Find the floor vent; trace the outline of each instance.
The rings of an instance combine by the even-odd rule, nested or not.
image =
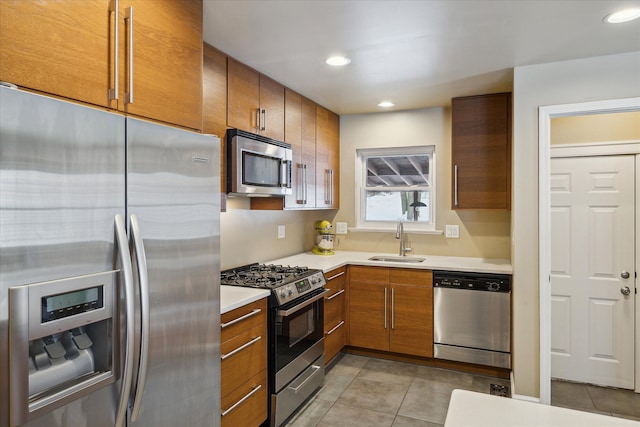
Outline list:
[[[500,396],[505,397],[509,397],[509,391],[508,386],[496,384],[490,384],[490,389],[489,393],[492,395]]]

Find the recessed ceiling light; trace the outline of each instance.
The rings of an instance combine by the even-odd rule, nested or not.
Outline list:
[[[393,102],[389,101],[383,101],[378,104],[379,107],[386,108],[393,107],[395,104]]]
[[[614,13],[607,15],[604,20],[608,23],[621,23],[629,21],[640,18],[640,8],[631,8],[627,9],[624,9]]]
[[[344,66],[350,63],[351,61],[350,59],[342,56],[334,56],[325,60],[325,63],[329,65],[336,66]]]

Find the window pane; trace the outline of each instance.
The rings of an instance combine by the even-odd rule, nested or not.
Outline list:
[[[366,184],[367,187],[376,186],[388,186],[401,187],[421,185],[421,186],[430,185],[429,174],[429,155],[399,155],[397,156],[372,156],[366,158],[366,171],[367,169]]]
[[[428,190],[424,191],[365,191],[365,221],[397,221],[401,219],[409,221],[424,222],[430,222],[430,208],[429,203],[430,199]]]

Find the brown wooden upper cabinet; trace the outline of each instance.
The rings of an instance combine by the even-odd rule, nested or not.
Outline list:
[[[285,196],[284,205],[285,209],[315,208],[315,186],[316,178],[315,174],[316,152],[316,104],[286,87],[285,92],[285,142],[292,144],[293,156],[293,170],[292,183],[293,191],[291,195]]]
[[[88,0],[72,5],[67,2],[48,0],[39,1],[3,0],[0,5],[0,79],[26,88],[198,130],[202,129],[202,0],[186,0],[178,2],[171,0],[119,0],[117,12],[111,8],[117,3],[107,0]]]
[[[511,92],[494,94],[456,98],[452,99],[452,209],[492,209],[511,210],[511,122],[512,113],[511,100]]]
[[[316,207],[323,208],[335,209],[339,208],[339,176],[340,164],[339,160],[340,154],[340,134],[339,116],[323,107],[317,105],[316,110]]]
[[[291,90],[285,89],[285,141],[292,145],[294,162],[293,175],[293,193],[283,198],[251,198],[251,209],[277,210],[316,209],[339,209],[339,151],[340,147],[339,136],[339,116]]]
[[[281,141],[285,138],[284,126],[285,116],[285,93],[284,86],[231,58],[228,58],[228,87],[227,126],[263,135]]]

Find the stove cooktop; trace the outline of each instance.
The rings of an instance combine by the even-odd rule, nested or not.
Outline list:
[[[255,263],[227,270],[221,272],[221,284],[225,285],[271,289],[277,300],[279,305],[282,305],[322,287],[327,283],[321,270],[295,266],[287,266],[268,264],[261,264]]]

